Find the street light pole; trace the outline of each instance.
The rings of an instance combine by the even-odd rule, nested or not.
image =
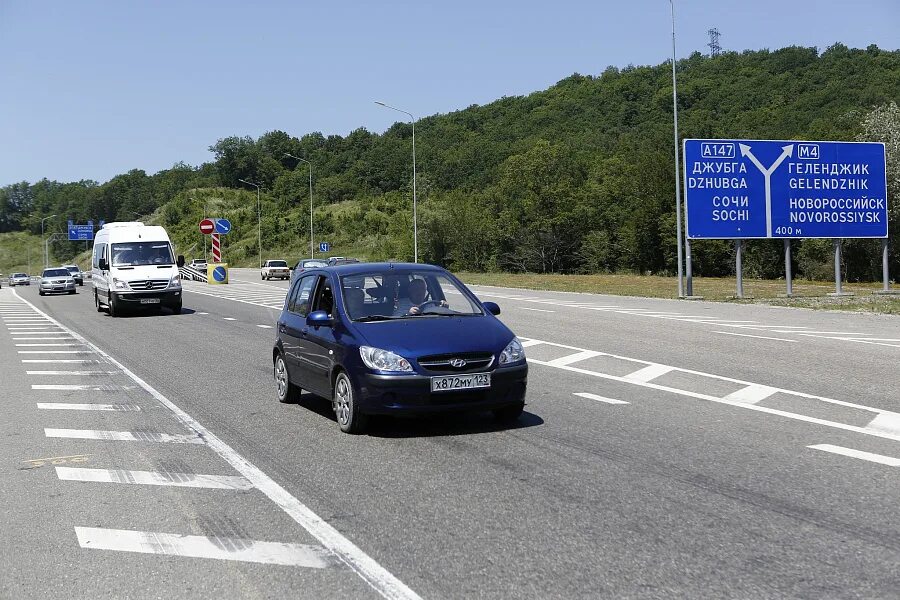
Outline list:
[[[313,195],[312,172],[312,163],[305,159],[286,153],[285,156],[290,157],[307,164],[309,167],[309,186],[310,208],[310,250],[311,258],[314,258],[313,229]]]
[[[669,0],[671,7],[672,33],[672,72],[673,94],[674,134],[674,138],[676,202],[677,252],[677,275],[678,279],[677,290],[679,299],[684,297],[684,288],[683,277],[684,271],[681,208],[680,171],[680,158],[678,134],[678,123],[676,73],[675,16],[674,0]]]
[[[56,217],[57,215],[55,214],[41,219],[41,238],[42,238],[42,242],[44,242],[44,269],[46,269],[48,267],[48,252],[46,242],[44,242],[44,222],[49,219]]]
[[[418,263],[417,224],[417,206],[416,173],[415,127],[416,118],[412,113],[389,105],[380,101],[375,101],[376,104],[405,114],[410,117],[412,125],[412,149],[413,171],[413,211],[414,233],[414,262]]]
[[[257,201],[258,223],[258,237],[259,259],[259,268],[263,267],[262,266],[261,251],[261,219],[260,196],[260,187],[258,184],[254,183],[241,179],[239,179],[240,182],[256,187],[257,191]]]

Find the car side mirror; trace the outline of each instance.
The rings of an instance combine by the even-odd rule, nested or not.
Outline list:
[[[325,310],[318,310],[312,312],[307,316],[306,321],[307,325],[317,327],[331,324],[332,319]]]
[[[98,266],[101,271],[106,271],[110,268],[109,267],[107,260],[100,258],[98,262]]]
[[[183,255],[178,255],[176,261],[176,263],[179,268],[183,267],[185,263],[185,259]]]
[[[499,305],[493,302],[483,302],[484,307],[493,315],[500,315],[501,311]]]

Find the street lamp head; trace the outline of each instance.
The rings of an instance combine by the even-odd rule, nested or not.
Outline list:
[[[380,101],[375,101],[375,104],[383,106],[387,106],[384,102]]]

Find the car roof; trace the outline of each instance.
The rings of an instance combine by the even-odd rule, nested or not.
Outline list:
[[[420,263],[402,263],[398,262],[366,263],[363,262],[359,263],[355,263],[322,267],[321,270],[334,273],[338,275],[357,275],[375,272],[382,272],[390,270],[400,273],[405,273],[415,271],[429,271],[437,273],[446,272],[443,268],[438,266]]]

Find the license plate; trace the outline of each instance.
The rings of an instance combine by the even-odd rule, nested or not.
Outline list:
[[[160,299],[158,298],[144,298],[140,299],[140,304],[158,304],[160,303]]]
[[[490,377],[490,373],[480,373],[475,374],[444,376],[436,376],[431,378],[431,386],[432,392],[437,392],[483,388],[489,388],[491,384]]]

